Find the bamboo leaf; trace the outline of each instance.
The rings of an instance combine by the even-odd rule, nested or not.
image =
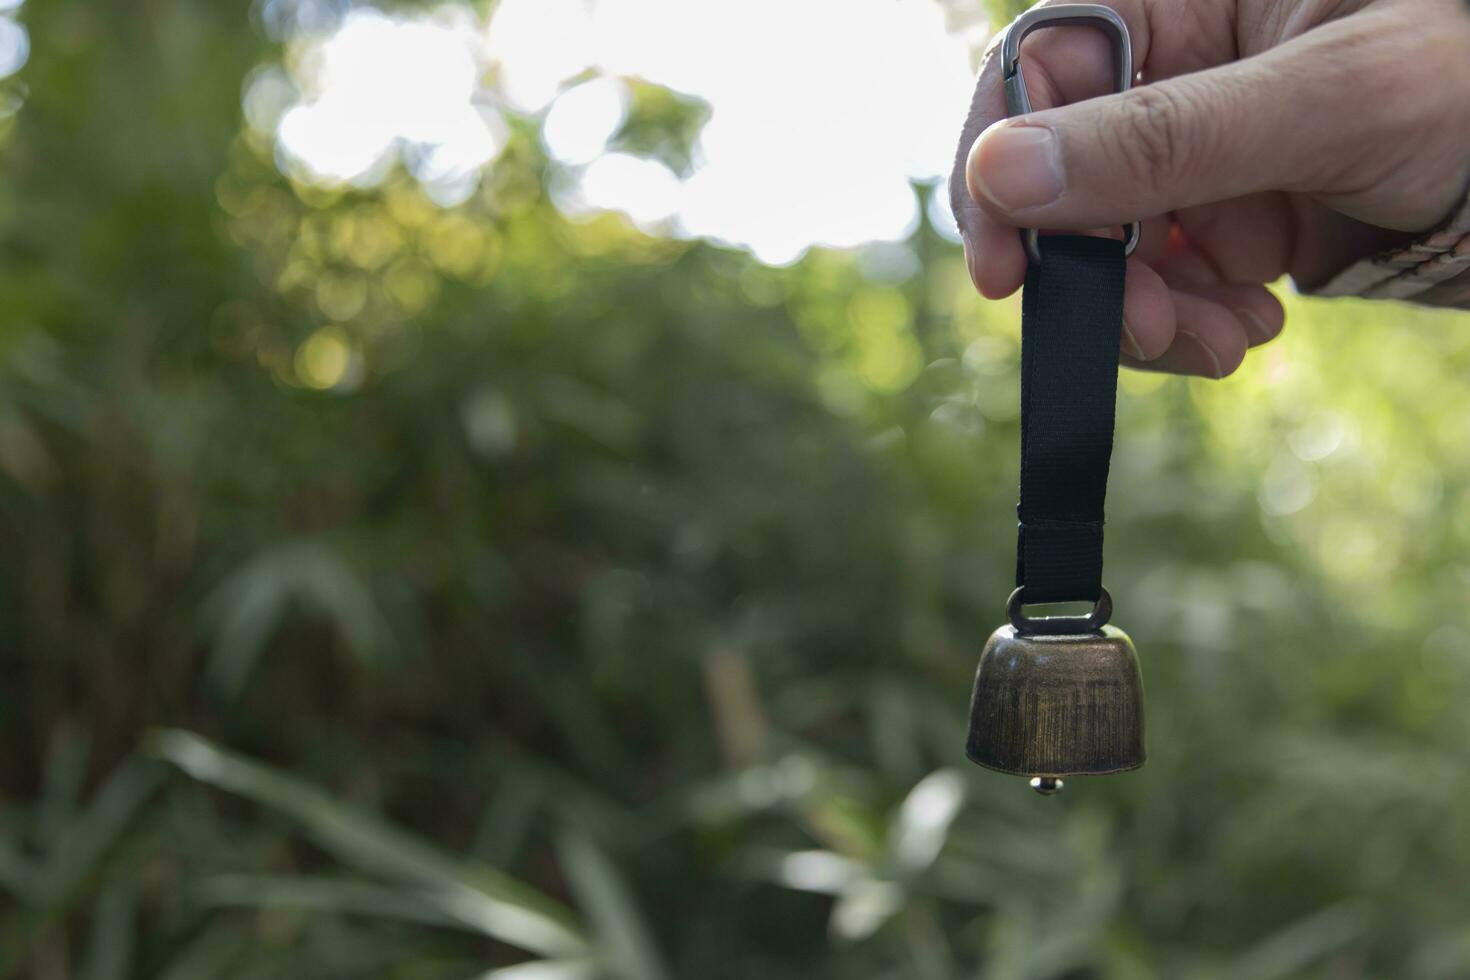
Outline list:
[[[171,960],[165,970],[154,980],[197,980],[204,977],[224,977],[229,966],[238,961],[247,949],[249,942],[246,936],[231,929],[220,928],[208,931],[187,946]]]
[[[566,829],[557,840],[563,870],[574,893],[590,918],[604,961],[611,971],[624,980],[660,980],[668,975],[662,964],[647,926],[639,912],[637,902],[614,863],[590,836],[577,829]]]
[[[153,740],[154,752],[198,780],[239,795],[296,819],[315,842],[357,870],[419,884],[429,889],[444,912],[472,928],[507,943],[545,955],[562,957],[584,953],[587,947],[569,912],[552,900],[509,877],[476,862],[457,858],[372,816],[357,811],[337,801],[318,788],[268,766],[245,759],[192,734],[176,730],[157,731]]]
[[[932,865],[947,841],[950,828],[964,802],[965,784],[959,773],[950,769],[941,769],[930,774],[916,784],[901,804],[891,826],[888,843],[889,857],[894,871],[911,877]]]
[[[350,879],[240,875],[228,875],[205,880],[195,890],[195,897],[205,906],[306,910],[400,920],[428,925],[481,932],[443,906],[440,895],[435,889],[397,886],[388,887]]]
[[[297,601],[313,612],[326,616],[351,649],[369,663],[384,661],[393,644],[389,629],[368,586],[342,556],[319,542],[289,542],[262,553],[234,573],[205,600],[203,613],[216,624],[216,644],[208,669],[209,685],[228,697],[239,693],[265,649],[269,638]]]
[[[61,906],[122,834],[143,804],[162,781],[164,769],[151,760],[134,758],[120,767],[98,793],[90,807],[79,816],[70,821],[57,837],[49,858],[36,874],[37,899],[54,908]]]
[[[589,960],[563,960],[561,961],[536,961],[490,971],[479,976],[476,980],[591,980],[598,972],[595,964]]]
[[[38,835],[43,847],[48,847],[76,814],[82,794],[82,785],[85,775],[89,750],[86,738],[71,725],[65,724],[58,728],[50,742],[36,823]]]
[[[1315,962],[1353,941],[1360,934],[1366,916],[1364,908],[1354,902],[1348,901],[1330,906],[1287,925],[1241,955],[1223,975],[1230,980],[1275,980],[1299,975]]]
[[[94,911],[91,936],[83,966],[80,972],[80,980],[124,980],[129,974],[136,931],[137,893],[133,875],[113,877],[104,889]]]

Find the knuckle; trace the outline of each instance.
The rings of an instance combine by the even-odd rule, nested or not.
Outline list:
[[[1144,86],[1131,92],[1116,135],[1126,168],[1131,168],[1133,177],[1146,180],[1160,174],[1178,176],[1189,170],[1198,154],[1186,131],[1194,114],[1188,97],[1178,90],[1161,86]]]

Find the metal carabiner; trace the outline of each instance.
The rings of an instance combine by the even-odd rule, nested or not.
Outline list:
[[[1003,77],[1008,116],[1029,114],[1032,109],[1020,63],[1020,47],[1025,38],[1036,29],[1059,26],[1088,26],[1097,28],[1109,35],[1113,43],[1118,92],[1131,88],[1133,77],[1131,43],[1127,25],[1118,13],[1109,7],[1098,4],[1060,4],[1034,8],[1022,14],[1006,29],[1001,47]],[[1030,261],[1041,262],[1038,229],[1023,229],[1022,236]],[[1135,221],[1125,227],[1125,255],[1131,255],[1137,247],[1141,233],[1141,222]]]

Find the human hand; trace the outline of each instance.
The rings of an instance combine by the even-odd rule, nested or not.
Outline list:
[[[1238,368],[1248,347],[1267,342],[1283,328],[1283,310],[1264,285],[1286,274],[1310,287],[1359,258],[1402,242],[1444,218],[1464,197],[1470,174],[1470,2],[1453,0],[1111,0],[1129,27],[1142,85],[1113,95],[1110,43],[1101,32],[1080,26],[1037,31],[1023,46],[1022,59],[1034,113],[1006,120],[997,41],[986,54],[950,183],[951,201],[964,238],[967,266],[977,289],[988,298],[1001,298],[1021,287],[1027,264],[1017,227],[1085,230],[1143,221],[1142,241],[1128,264],[1122,347],[1125,365],[1219,378]]]

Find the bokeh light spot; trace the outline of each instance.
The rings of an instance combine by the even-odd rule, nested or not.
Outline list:
[[[385,274],[385,285],[390,295],[404,314],[412,315],[423,312],[437,295],[439,281],[432,268],[419,258],[405,257],[394,263]]]
[[[313,333],[299,348],[294,359],[295,372],[299,380],[308,387],[320,390],[327,390],[338,386],[347,379],[353,360],[353,354],[346,335],[339,327],[325,327]]]
[[[254,95],[260,120],[279,110],[277,132],[282,168],[324,183],[376,184],[388,171],[384,165],[400,159],[441,203],[456,204],[474,191],[480,169],[498,154],[506,136],[502,119],[481,100],[485,54],[476,19],[467,7],[447,6],[427,14],[392,16],[367,7],[352,11],[326,38],[306,40],[293,65],[291,84],[302,93],[289,108],[279,109],[283,81],[263,74],[247,95],[247,107]]]
[[[367,300],[367,283],[360,275],[323,274],[318,281],[315,293],[316,302],[323,315],[332,320],[341,322],[350,320],[362,312]]]
[[[30,39],[27,29],[8,16],[0,16],[0,77],[6,77],[15,74],[27,63],[30,51]]]
[[[564,91],[555,101],[546,115],[542,132],[543,142],[550,154],[563,163],[578,165],[589,163],[602,153],[627,116],[628,94],[626,86],[614,79],[598,78]]]
[[[641,227],[648,228],[667,221],[678,211],[682,188],[678,179],[668,167],[657,161],[626,154],[617,153],[604,156],[593,162],[584,173],[581,186],[582,198],[587,208],[622,211]]]

